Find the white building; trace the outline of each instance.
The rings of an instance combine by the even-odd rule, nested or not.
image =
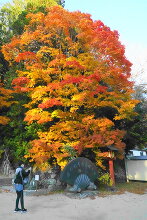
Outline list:
[[[127,156],[130,156],[128,157],[133,156],[147,156],[147,150],[146,149],[144,150],[130,150]]]
[[[127,156],[126,157],[125,161],[126,173],[127,181],[131,180],[146,181],[147,181],[147,148],[143,150],[131,150]]]

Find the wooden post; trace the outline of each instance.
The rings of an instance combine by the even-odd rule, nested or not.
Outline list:
[[[112,181],[113,187],[115,184],[115,180],[114,173],[113,160],[111,159],[109,159],[109,169],[110,177]]]

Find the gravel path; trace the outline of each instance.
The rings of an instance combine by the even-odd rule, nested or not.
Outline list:
[[[0,193],[0,220],[61,220],[147,220],[147,194],[141,195],[134,194],[130,193],[126,193],[121,195],[117,195],[109,196],[103,198],[98,196],[92,199],[90,198],[78,199],[70,198],[63,194],[55,194],[44,196],[25,196],[25,205],[28,210],[28,212],[24,214],[18,213],[13,213],[15,202],[16,197],[15,193],[5,191]]]

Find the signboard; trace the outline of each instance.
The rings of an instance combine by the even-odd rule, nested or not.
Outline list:
[[[39,175],[35,175],[35,181],[39,181]]]

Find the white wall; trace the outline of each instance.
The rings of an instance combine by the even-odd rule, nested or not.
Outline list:
[[[127,160],[126,158],[125,162],[126,166],[126,175],[128,180],[134,180],[147,181],[147,160]]]

